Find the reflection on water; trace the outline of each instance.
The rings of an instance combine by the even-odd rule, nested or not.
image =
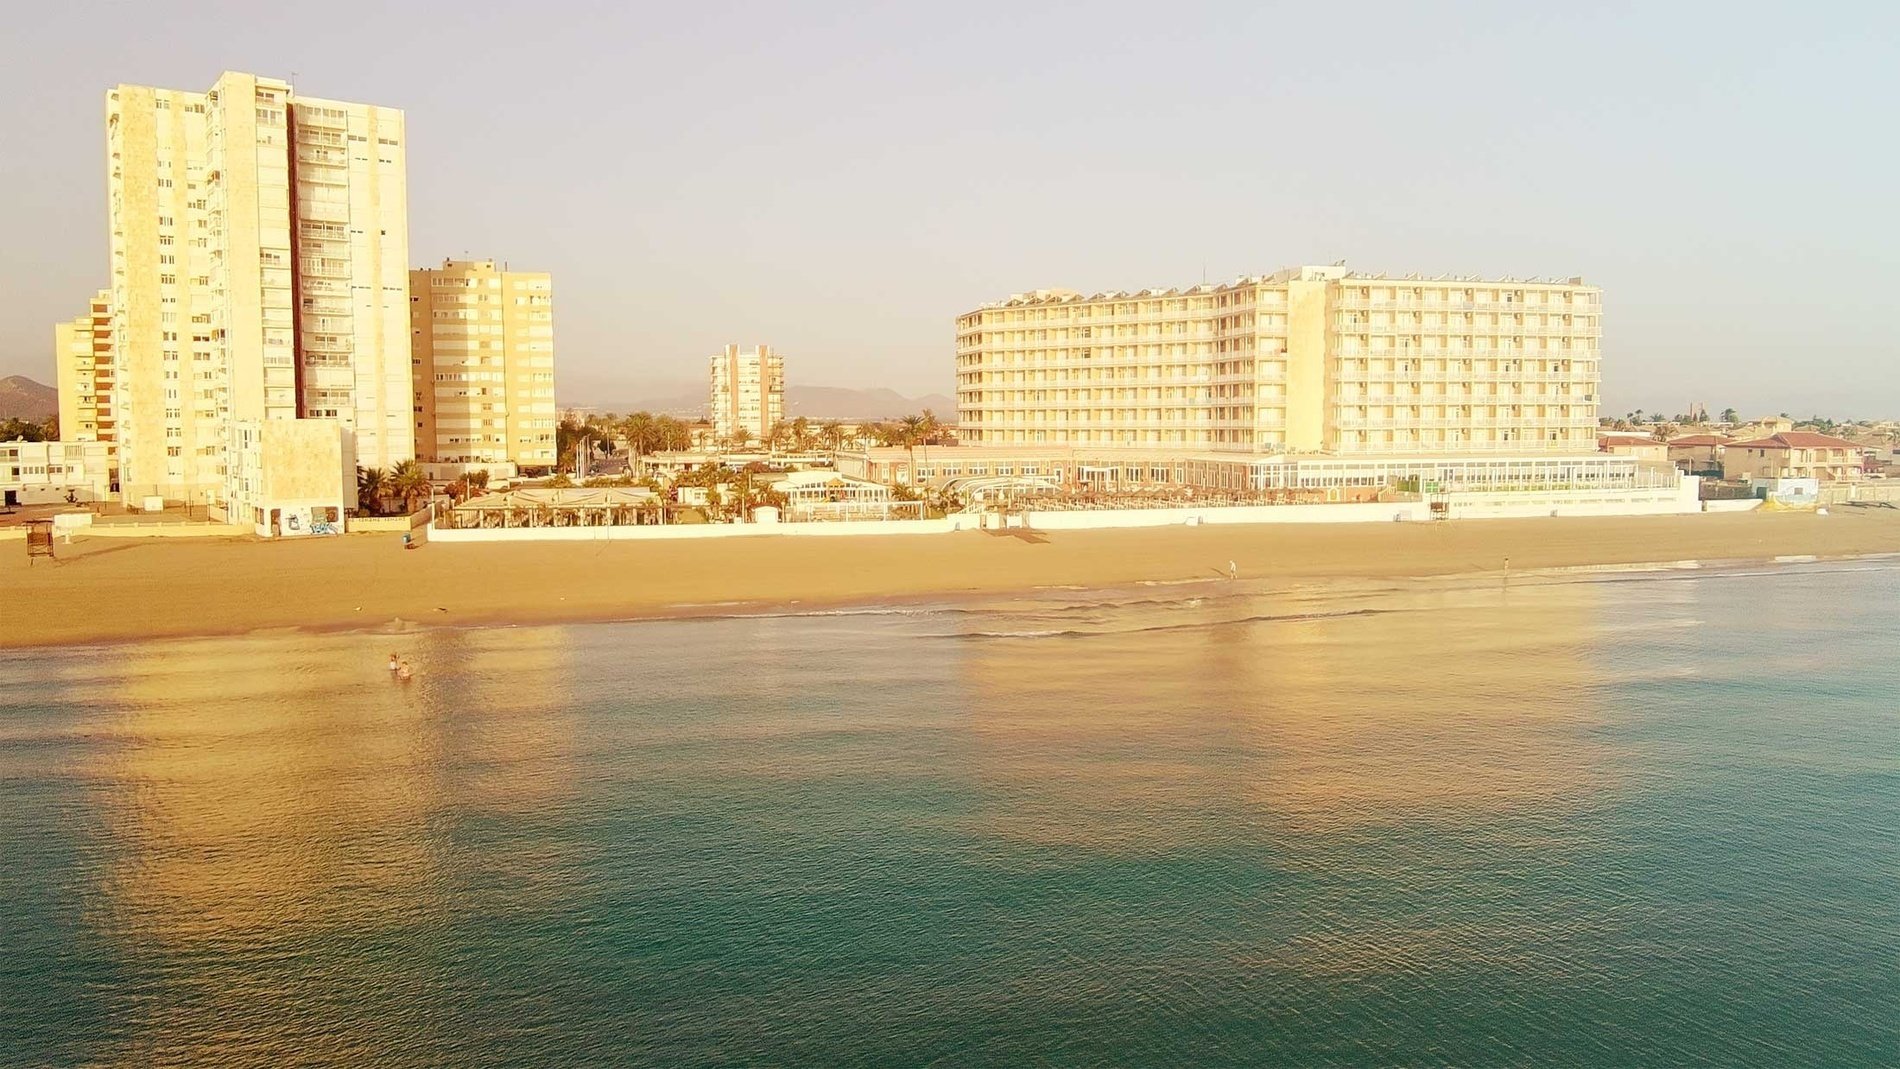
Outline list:
[[[0,889],[14,916],[0,943],[0,1063],[424,1064],[995,1061],[1235,1063],[1749,1061],[1880,1064],[1900,1057],[1889,1001],[1900,985],[1900,846],[1887,830],[1900,806],[1900,680],[1888,648],[1900,571],[1870,565],[1733,573],[1597,576],[1259,591],[1231,583],[1055,593],[989,605],[668,623],[184,641],[0,655]],[[405,686],[383,668],[392,646],[418,668]],[[1746,627],[1767,605],[1781,625],[1772,643]],[[1826,695],[1824,732],[1805,695]]]
[[[1421,821],[1442,807],[1448,823],[1469,823],[1472,812],[1580,805],[1608,786],[1592,652],[1598,586],[1579,584],[1538,590],[1466,589],[1344,594],[1206,595],[1156,607],[1149,598],[1019,613],[998,640],[973,643],[963,661],[981,772],[996,788],[995,832],[1037,842],[1125,849],[1170,848],[1197,828],[1223,836],[1235,818],[1269,822],[1284,834],[1335,833],[1341,822]]]

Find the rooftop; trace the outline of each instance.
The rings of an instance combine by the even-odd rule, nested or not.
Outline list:
[[[1022,306],[1133,299],[1148,299],[1221,293],[1296,280],[1331,280],[1348,281],[1462,283],[1482,285],[1511,285],[1581,287],[1587,285],[1581,276],[1561,277],[1525,277],[1442,274],[1431,276],[1413,273],[1400,276],[1349,270],[1342,263],[1323,267],[1313,266],[1291,267],[1266,275],[1244,275],[1225,283],[1206,283],[1186,288],[1153,288],[1131,291],[1105,291],[1085,296],[1076,290],[1053,288],[1014,294],[1006,300],[984,303],[977,310]]]
[[[1800,431],[1789,431],[1746,441],[1726,443],[1733,448],[1777,449],[1814,448],[1858,450],[1862,448],[1847,440],[1816,432]]]

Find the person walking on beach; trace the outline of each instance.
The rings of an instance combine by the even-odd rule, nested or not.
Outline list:
[[[1237,580],[1238,576],[1238,570],[1236,561],[1230,559],[1227,567],[1229,580]]]

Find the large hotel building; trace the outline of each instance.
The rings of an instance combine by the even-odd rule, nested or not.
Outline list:
[[[1597,453],[1600,292],[1580,280],[1392,277],[1310,265],[1215,285],[1085,295],[1061,289],[1026,293],[970,311],[955,321],[960,446],[913,460],[906,450],[871,450],[841,462],[841,470],[868,478],[941,484],[963,479],[1035,479],[1097,487],[1158,485],[1350,499],[1400,485],[1450,490],[1512,487],[1637,488],[1668,480],[1631,460]]]
[[[107,95],[112,407],[121,492],[131,502],[151,497],[224,506],[233,520],[275,524],[274,511],[346,504],[354,498],[353,466],[389,468],[416,455],[410,372],[404,122],[400,110],[295,96],[285,81],[227,72],[205,93],[122,84]]]
[[[1333,267],[1304,267],[1221,285],[1085,296],[1069,291],[1038,291],[980,308],[957,320],[958,407],[962,439],[977,445],[1062,444],[1265,454],[1561,453],[1594,451],[1599,373],[1599,292],[1577,279],[1561,281],[1368,276]]]
[[[416,440],[419,459],[461,471],[478,468],[511,476],[523,469],[550,468],[556,464],[552,295],[551,277],[545,273],[509,271],[492,260],[446,260],[440,268],[410,271],[410,317]]]

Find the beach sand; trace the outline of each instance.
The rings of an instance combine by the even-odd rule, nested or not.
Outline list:
[[[0,648],[289,628],[394,630],[407,627],[616,619],[729,611],[738,606],[810,608],[894,599],[1006,593],[1042,586],[1104,587],[1142,582],[1224,578],[1231,559],[1245,582],[1495,573],[1508,561],[1512,573],[1568,566],[1900,553],[1900,511],[1842,509],[1827,516],[1799,513],[1454,521],[1449,523],[1215,526],[1060,532],[968,532],[939,535],[434,545],[406,552],[395,534],[280,541],[91,538],[58,548],[59,561],[28,564],[23,543],[0,543]]]

